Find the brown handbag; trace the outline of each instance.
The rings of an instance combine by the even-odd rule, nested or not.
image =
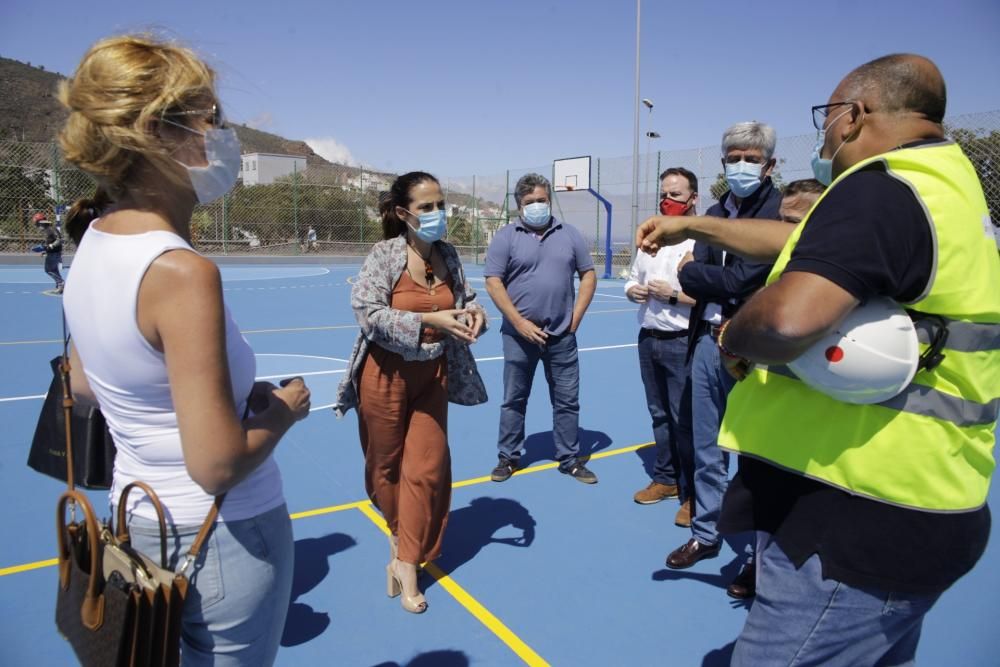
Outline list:
[[[209,534],[214,527],[225,494],[218,496],[177,572],[168,568],[166,522],[162,505],[152,488],[142,482],[133,482],[123,489],[117,508],[118,533],[114,533],[112,521],[99,522],[87,497],[74,489],[71,422],[73,402],[69,381],[69,362],[65,347],[61,367],[63,396],[62,403],[66,416],[67,491],[60,496],[57,506],[57,532],[59,581],[56,606],[56,629],[69,641],[82,667],[150,666],[175,667],[180,664],[180,643],[183,608],[188,590],[187,570],[194,564]],[[156,510],[160,535],[159,562],[132,548],[126,515],[128,496],[134,487],[144,491]],[[76,515],[78,509],[83,514],[78,522]],[[72,519],[66,522],[67,507]]]

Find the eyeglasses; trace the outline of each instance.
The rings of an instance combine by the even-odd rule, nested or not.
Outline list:
[[[822,131],[827,117],[832,109],[845,106],[852,106],[860,103],[853,100],[846,101],[814,106],[811,108],[813,123],[816,130]]]
[[[171,117],[190,116],[201,117],[207,119],[213,128],[220,129],[226,127],[226,121],[221,108],[218,104],[212,104],[211,108],[202,109],[163,112],[162,117]]]

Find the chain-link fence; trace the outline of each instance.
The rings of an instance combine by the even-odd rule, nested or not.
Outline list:
[[[377,212],[379,193],[388,189],[396,175],[337,165],[316,166],[293,161],[291,167],[265,184],[247,185],[241,180],[229,194],[210,205],[196,207],[191,221],[194,246],[209,254],[224,254],[364,256],[382,234]],[[54,143],[0,142],[0,252],[25,253],[42,238],[30,221],[35,212],[57,213],[76,198],[92,194],[94,184],[88,176],[64,163]],[[512,191],[519,177],[534,171],[552,178],[551,163],[531,168],[511,169],[493,174],[442,178],[449,217],[447,238],[471,261],[481,262],[493,234],[517,212]],[[676,151],[653,151],[640,154],[640,177],[637,216],[639,222],[657,212],[658,174],[668,167],[685,167],[698,176],[700,188],[699,212],[704,212],[727,189],[721,175],[719,145]],[[995,225],[1000,219],[1000,114],[1000,110],[948,118],[948,135],[960,143],[979,173]],[[591,187],[611,203],[613,217],[610,234],[613,276],[627,268],[631,254],[632,157],[592,159]],[[595,263],[603,268],[608,244],[607,210],[590,192],[557,192],[552,207],[556,216],[579,229],[593,249]],[[815,135],[797,135],[777,140],[775,181],[780,185],[812,176],[810,161]]]

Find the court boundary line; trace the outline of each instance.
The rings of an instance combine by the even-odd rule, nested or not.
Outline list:
[[[346,329],[356,329],[360,326],[356,324],[344,324],[338,325],[318,326],[244,330],[240,331],[241,334],[295,333],[296,332],[319,331]],[[0,346],[6,346],[62,343],[61,339],[38,339],[36,340],[4,341],[0,341]],[[638,307],[601,310],[588,310],[586,315],[595,315],[628,312],[636,312]],[[492,313],[493,317],[500,318],[498,314]]]
[[[461,586],[447,573],[433,563],[425,563],[424,569],[456,602],[491,632],[526,664],[535,667],[548,667],[549,663],[543,659],[515,633],[494,614]],[[390,532],[382,516],[377,513],[370,502],[358,506],[357,509],[363,514],[387,537]]]
[[[255,377],[256,381],[279,379],[294,377],[302,377],[332,375],[346,373],[348,368],[330,370],[284,373]],[[588,352],[632,348],[637,347],[637,342],[624,344],[597,346],[578,348],[578,352]],[[311,355],[307,355],[272,353],[262,353],[256,356],[296,357],[311,358],[346,362],[349,360]],[[0,403],[29,400],[38,400],[46,398],[46,394],[36,395],[8,397],[0,398]],[[475,358],[476,363],[497,361],[505,359],[501,356]],[[313,408],[311,412],[317,409]]]
[[[289,515],[292,520],[314,517],[358,508],[363,505],[370,504],[371,500],[360,500],[341,504],[293,513]],[[57,559],[47,559],[0,568],[0,578],[27,571],[57,565]],[[651,441],[647,442],[599,452],[589,455],[589,460],[595,460],[633,452],[652,446],[656,443]],[[557,461],[544,464],[537,465],[515,471],[513,476],[520,476],[555,469],[558,465]],[[452,489],[456,489],[492,481],[489,476],[482,476],[452,483]]]

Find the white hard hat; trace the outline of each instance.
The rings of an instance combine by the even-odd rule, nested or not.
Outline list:
[[[835,330],[823,338],[788,366],[802,381],[814,389],[844,402],[859,404],[879,403],[896,396],[911,382],[919,367],[920,357],[917,334],[912,320],[896,302],[886,298],[875,298],[853,310]]]

